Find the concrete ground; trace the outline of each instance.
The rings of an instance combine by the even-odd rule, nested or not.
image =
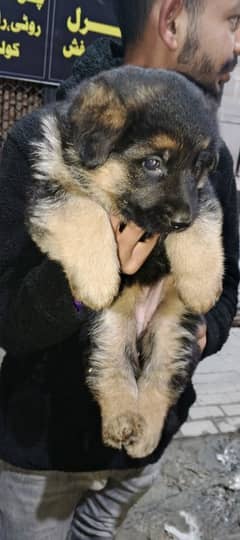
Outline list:
[[[189,420],[181,429],[181,435],[189,437],[207,434],[228,433],[237,431],[240,426],[240,328],[232,328],[229,339],[221,351],[217,354],[207,358],[200,363],[193,379],[197,394],[197,403],[192,407]]]
[[[155,484],[149,491],[130,511],[124,523],[116,536],[116,540],[240,540],[240,436],[235,433],[228,435],[216,435],[177,439],[171,444],[162,461],[161,471]]]

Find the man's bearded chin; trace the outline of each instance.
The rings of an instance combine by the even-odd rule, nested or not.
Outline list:
[[[218,75],[213,81],[211,78],[216,71],[214,64],[210,57],[206,54],[203,53],[200,59],[197,52],[200,50],[200,44],[197,31],[194,34],[192,30],[187,37],[182,50],[178,58],[179,70],[186,74],[188,78],[194,81],[206,92],[212,97],[216,107],[220,106],[223,94],[225,81],[220,78],[224,75],[231,72],[236,66],[238,62],[237,54],[230,60],[225,63],[220,70]],[[187,66],[187,71],[185,67],[185,66]]]
[[[203,57],[200,62],[192,63],[191,66],[191,73],[186,72],[179,67],[179,71],[184,75],[192,82],[196,84],[201,90],[211,98],[212,106],[215,111],[220,105],[222,97],[224,85],[217,84],[216,80],[212,81],[210,77],[214,72],[213,65],[207,57]]]
[[[196,68],[195,73],[193,68],[193,77],[203,89],[209,93],[216,102],[217,106],[220,106],[222,99],[224,88],[226,82],[221,78],[225,75],[228,74],[234,70],[238,62],[237,54],[230,60],[225,63],[220,70],[216,80],[211,81],[210,77],[215,71],[214,66],[211,60],[210,60],[205,54]]]
[[[220,71],[220,77],[230,73],[235,69],[238,63],[238,57],[235,53],[233,58],[234,59],[232,59],[225,63],[221,70]],[[223,89],[224,86],[224,82],[220,83]]]

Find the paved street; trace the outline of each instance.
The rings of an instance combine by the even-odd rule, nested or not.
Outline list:
[[[150,490],[130,511],[115,540],[240,540],[240,499],[239,495],[240,485],[240,439],[237,433],[226,435],[213,435],[188,439],[184,438],[173,441],[160,462],[161,466],[159,475],[154,485]]]
[[[211,434],[235,432],[240,426],[240,328],[232,328],[229,339],[221,351],[216,355],[206,358],[199,366],[194,377],[194,385],[196,389],[198,398],[196,404],[192,407],[189,420],[183,427],[181,431],[181,436],[197,436],[208,433]]]

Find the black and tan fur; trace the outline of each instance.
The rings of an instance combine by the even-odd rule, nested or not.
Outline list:
[[[103,439],[106,445],[125,449],[132,457],[143,457],[154,450],[159,441],[165,417],[171,405],[177,400],[194,368],[198,353],[195,336],[200,314],[206,312],[213,306],[222,289],[223,259],[221,235],[222,225],[221,209],[207,176],[216,161],[218,139],[215,116],[208,101],[199,89],[180,75],[168,72],[130,67],[125,67],[104,73],[81,84],[66,102],[58,104],[44,112],[42,118],[42,131],[33,148],[34,185],[29,196],[27,224],[32,237],[42,251],[52,259],[61,263],[67,277],[74,297],[93,310],[89,316],[89,333],[91,346],[88,358],[87,381],[101,409]],[[133,220],[149,234],[160,233],[160,239],[154,251],[139,271],[132,278],[120,274],[116,242],[108,216],[110,212],[119,214],[123,223]],[[152,285],[162,280],[161,301],[147,329],[141,336],[137,336],[135,309],[141,294],[141,285]]]

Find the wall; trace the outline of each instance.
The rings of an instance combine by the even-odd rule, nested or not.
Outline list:
[[[230,82],[226,85],[222,103],[219,114],[221,134],[228,145],[234,159],[235,165],[240,151],[240,60],[238,66],[232,74]]]

